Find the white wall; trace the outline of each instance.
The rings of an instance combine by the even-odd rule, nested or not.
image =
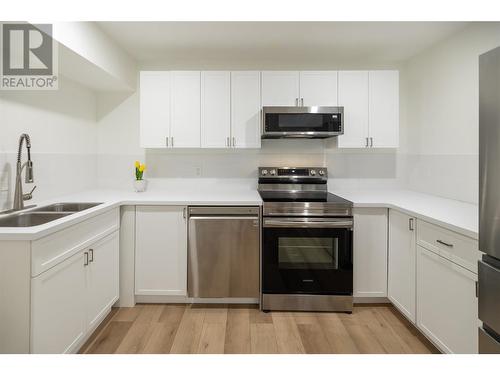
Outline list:
[[[25,204],[29,204],[96,186],[97,125],[96,120],[96,99],[94,93],[62,77],[58,91],[0,91],[0,210],[11,208],[14,191],[14,185],[19,134],[27,133],[31,136],[32,156],[36,189],[33,200]],[[23,182],[25,193],[32,186]],[[26,161],[26,152],[24,147],[22,161]]]
[[[336,188],[353,187],[359,188],[368,187],[393,187],[400,186],[398,175],[398,150],[337,150],[335,140],[262,140],[262,149],[234,150],[144,150],[139,146],[139,94],[135,93],[129,96],[103,94],[99,96],[98,105],[98,179],[100,187],[117,188],[131,186],[133,178],[133,164],[135,160],[145,161],[149,167],[146,173],[147,179],[153,179],[156,185],[169,180],[181,178],[188,179],[200,178],[207,179],[224,179],[224,183],[228,183],[232,179],[248,179],[247,183],[253,186],[257,183],[257,167],[268,165],[318,166],[328,165],[330,172],[331,186]]]
[[[402,143],[402,153],[407,153],[406,183],[409,188],[445,197],[477,203],[478,197],[478,56],[483,53],[500,45],[500,23],[477,23],[469,26],[458,33],[409,60],[403,67],[401,74],[405,89],[403,97],[405,102],[406,139]]]

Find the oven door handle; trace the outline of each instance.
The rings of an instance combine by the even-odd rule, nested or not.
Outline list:
[[[345,228],[349,229],[353,227],[353,221],[344,219],[340,220],[323,220],[319,221],[317,220],[313,221],[303,220],[290,220],[268,219],[264,219],[263,227],[270,228]]]

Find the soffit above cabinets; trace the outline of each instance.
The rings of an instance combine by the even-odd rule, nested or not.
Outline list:
[[[98,22],[99,27],[140,63],[164,61],[164,66],[189,67],[213,67],[217,69],[227,69],[228,65],[233,69],[276,69],[306,67],[318,69],[336,66],[352,66],[353,62],[369,64],[374,62],[393,63],[403,61],[444,39],[466,26],[467,22]]]

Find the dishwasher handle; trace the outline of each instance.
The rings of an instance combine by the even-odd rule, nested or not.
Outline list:
[[[193,215],[188,219],[193,220],[258,220],[258,216],[193,216]]]

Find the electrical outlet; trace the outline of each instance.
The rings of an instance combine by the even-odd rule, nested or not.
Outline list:
[[[195,167],[195,174],[197,177],[201,177],[202,175],[202,168],[200,166],[196,166],[198,167]]]

